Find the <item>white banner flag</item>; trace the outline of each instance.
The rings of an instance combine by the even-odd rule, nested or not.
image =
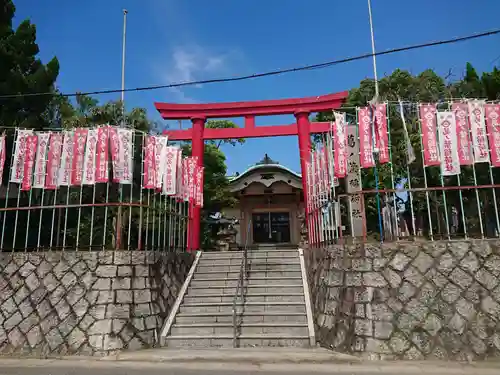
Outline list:
[[[22,181],[24,170],[24,162],[25,154],[26,140],[29,135],[33,134],[33,130],[17,130],[17,138],[15,142],[15,147],[12,164],[11,174],[10,178],[10,182],[21,183]]]
[[[132,145],[133,139],[133,132],[131,129],[119,128],[117,130],[119,146],[118,149],[118,160],[120,164],[118,167],[120,169],[119,178],[120,178],[119,182],[122,184],[132,184],[133,176],[133,149]]]
[[[177,183],[177,174],[178,158],[180,154],[178,147],[169,146],[165,147],[165,151],[166,156],[164,164],[165,164],[165,168],[163,176],[163,186],[162,193],[168,195],[174,195],[178,192],[176,191]]]
[[[469,117],[471,129],[472,142],[474,158],[475,163],[490,162],[486,129],[485,118],[484,100],[468,100],[469,113]]]
[[[167,150],[168,136],[161,135],[156,136],[156,151],[155,155],[156,171],[156,188],[158,189],[162,188],[163,178],[166,168],[166,156]]]
[[[458,150],[458,138],[456,128],[456,121],[455,114],[449,111],[437,112],[437,120],[439,139],[439,146],[441,158],[441,172],[443,176],[448,176],[460,174],[460,164]]]
[[[83,169],[83,179],[82,183],[85,185],[94,185],[96,182],[96,162],[98,135],[98,129],[92,129],[88,131],[87,138],[87,145],[84,158]]]
[[[70,186],[71,182],[71,176],[73,153],[73,138],[74,136],[72,131],[63,131],[63,146],[59,171],[58,178],[58,186]]]
[[[47,160],[47,153],[49,141],[51,133],[49,132],[45,132],[43,133],[38,133],[38,142],[36,154],[35,158],[34,177],[32,188],[45,188],[45,179]]]

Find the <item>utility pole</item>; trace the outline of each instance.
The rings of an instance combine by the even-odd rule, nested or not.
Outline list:
[[[126,46],[126,31],[127,17],[128,11],[125,9],[123,9],[123,27],[122,50],[122,63],[121,86],[121,93],[122,115],[122,127],[126,126],[125,125],[125,105],[124,101],[125,95],[125,68]]]

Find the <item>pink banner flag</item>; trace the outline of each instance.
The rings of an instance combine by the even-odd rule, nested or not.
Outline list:
[[[165,155],[166,155],[164,163],[165,165],[165,170],[163,176],[163,194],[167,195],[172,196],[176,194],[177,176],[177,158],[179,154],[177,147],[167,146],[165,151]]]
[[[145,144],[145,148],[143,158],[143,189],[156,189],[156,180],[155,157],[156,141],[156,137],[150,135],[146,135]]]
[[[176,180],[176,192],[175,196],[177,200],[182,200],[183,196],[182,195],[182,188],[183,190],[182,183],[182,162],[183,164],[182,150],[178,147],[177,154],[177,159]]]
[[[346,126],[345,113],[339,113],[335,112],[335,123],[333,124],[334,144],[334,161],[335,165],[334,172],[335,176],[339,178],[344,178],[347,173],[347,160],[346,149],[347,143],[346,130]]]
[[[189,201],[194,203],[196,196],[196,187],[195,182],[197,162],[197,157],[190,157],[188,163],[188,185],[189,197]]]
[[[390,160],[389,146],[388,133],[387,108],[387,103],[377,104],[375,107],[375,117],[376,147],[379,153],[379,164],[388,163]]]
[[[63,143],[61,159],[58,174],[58,186],[70,186],[71,182],[71,173],[73,154],[74,147],[73,146],[74,136],[72,131],[63,131]]]
[[[88,129],[83,128],[79,128],[75,130],[74,138],[73,151],[72,169],[71,180],[71,185],[78,186],[82,184],[83,176],[83,165],[85,153],[85,146],[87,141],[87,137]]]
[[[182,198],[185,202],[189,200],[189,176],[188,178],[189,170],[189,158],[187,157],[182,159]]]
[[[59,167],[60,167],[62,151],[61,149],[63,141],[63,135],[60,133],[53,133],[50,135],[47,165],[47,171],[45,181],[45,189],[49,190],[53,190],[57,188],[58,182]]]
[[[16,139],[14,153],[12,162],[12,166],[10,178],[10,182],[18,183],[22,183],[24,167],[24,163],[26,146],[26,138],[34,132],[31,130],[18,130]]]
[[[122,184],[132,184],[133,176],[133,148],[132,144],[133,140],[133,132],[131,129],[117,128],[119,150],[119,154],[118,161],[119,161],[118,168],[121,169],[119,174],[121,177],[119,182]]]
[[[422,137],[424,156],[424,166],[433,166],[440,165],[440,159],[438,149],[437,139],[436,134],[436,108],[435,104],[421,104],[419,109],[420,121],[421,121]]]
[[[96,159],[97,153],[98,133],[98,129],[89,129],[87,137],[87,145],[84,158],[83,169],[83,185],[95,185],[96,181]]]
[[[485,119],[485,110],[484,108],[485,100],[471,100],[468,102],[469,112],[469,119],[471,130],[471,135],[473,148],[474,162],[477,163],[489,162],[490,160],[488,148]]]
[[[456,121],[456,129],[458,144],[458,150],[459,160],[461,165],[473,165],[473,158],[469,134],[468,109],[468,105],[465,103],[452,103],[452,111],[454,112]]]
[[[35,160],[35,156],[37,147],[37,135],[30,135],[26,138],[25,147],[25,152],[24,167],[22,184],[21,189],[23,191],[29,191],[32,185],[34,164]]]
[[[453,112],[445,111],[437,113],[437,121],[439,132],[439,141],[441,160],[441,172],[443,176],[460,175],[460,166],[458,150],[458,143],[456,129],[456,120]]]
[[[97,139],[96,162],[96,174],[95,183],[107,183],[109,179],[108,166],[109,140],[109,126],[104,126],[97,129]]]
[[[47,157],[47,151],[50,137],[50,133],[46,132],[42,133],[38,133],[38,142],[35,159],[34,175],[33,188],[38,188],[43,189],[45,186],[46,173]]]
[[[358,108],[358,115],[360,151],[360,163],[362,168],[370,168],[375,166],[375,163],[373,155],[373,142],[372,127],[370,110],[368,107]]]
[[[311,162],[306,162],[306,172],[307,192],[308,198],[306,203],[307,203],[308,212],[312,211],[313,188],[312,173],[312,169]]]
[[[500,167],[500,104],[485,104],[485,114],[488,133],[489,145],[491,153],[491,162],[492,166],[496,167]]]
[[[2,185],[3,181],[3,176],[5,163],[6,157],[6,137],[5,133],[0,136],[0,186]]]
[[[121,167],[122,163],[120,159],[120,147],[118,135],[118,131],[116,127],[111,127],[110,125],[109,130],[109,134],[110,146],[112,165],[113,171],[113,175],[112,182],[119,183],[122,177],[121,173],[122,173],[123,169]]]
[[[199,207],[203,207],[203,193],[204,171],[204,167],[200,166],[197,166],[196,169],[196,179],[195,177],[196,184],[195,205]]]
[[[155,161],[156,165],[156,189],[162,189],[163,175],[165,171],[165,164],[167,148],[168,140],[168,136],[158,135],[156,138]]]

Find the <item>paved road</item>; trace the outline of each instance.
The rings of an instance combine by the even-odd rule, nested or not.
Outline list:
[[[500,372],[498,368],[486,368],[462,367],[454,365],[448,366],[437,366],[401,365],[381,366],[374,364],[350,365],[328,364],[269,364],[259,365],[228,363],[219,364],[209,363],[187,363],[183,364],[124,362],[106,362],[82,360],[78,361],[56,361],[9,360],[0,362],[0,375],[258,375],[310,375],[314,374],[323,375],[412,375],[443,375],[447,374],[454,375],[498,375]]]

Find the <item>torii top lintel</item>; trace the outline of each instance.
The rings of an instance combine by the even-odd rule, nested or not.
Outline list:
[[[235,117],[276,115],[291,114],[298,112],[313,112],[322,111],[339,108],[348,96],[348,91],[320,96],[301,98],[285,99],[258,101],[240,102],[213,103],[193,104],[155,103],[155,106],[163,118],[177,120],[183,119]]]
[[[288,114],[307,113],[338,109],[347,98],[348,91],[337,93],[312,97],[274,100],[238,102],[192,104],[160,103],[154,103],[163,119],[180,120],[186,119],[197,120],[204,120],[211,118],[245,117],[245,128],[216,129],[204,129],[202,139],[221,139],[277,136],[296,135],[298,131],[297,124],[273,126],[255,126],[255,116],[284,115]],[[171,140],[189,140],[193,138],[192,129],[166,130]],[[319,133],[328,131],[329,123],[312,122],[310,128],[310,133]]]

